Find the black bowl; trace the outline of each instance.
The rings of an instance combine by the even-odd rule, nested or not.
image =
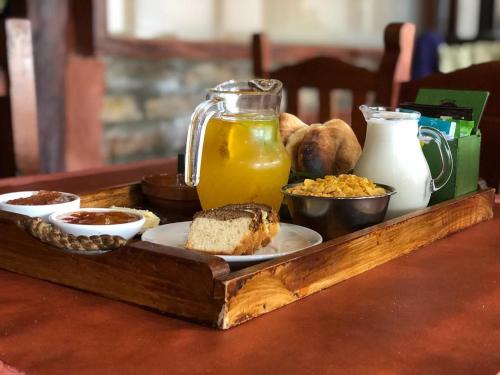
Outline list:
[[[282,190],[292,218],[292,223],[310,228],[320,233],[325,241],[330,239],[365,228],[369,226],[377,224],[383,221],[385,216],[391,195],[396,193],[395,188],[381,184],[375,184],[386,190],[386,194],[377,196],[359,197],[319,197],[293,194],[286,191],[288,189],[301,183],[285,185]]]

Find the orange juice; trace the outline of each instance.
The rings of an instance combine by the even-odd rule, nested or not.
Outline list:
[[[289,157],[278,135],[278,117],[272,116],[246,114],[243,115],[220,116],[210,119],[207,125],[203,146],[200,179],[198,187],[198,193],[203,209],[218,207],[226,204],[251,202],[268,204],[278,211],[281,204],[282,198],[281,187],[287,183],[291,164]]]

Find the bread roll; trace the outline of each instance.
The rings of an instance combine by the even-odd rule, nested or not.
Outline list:
[[[308,126],[295,116],[283,112],[280,116],[280,131],[283,142],[292,160],[292,169],[299,172],[304,172],[314,176],[335,175],[346,173],[352,170],[357,162],[361,154],[361,147],[354,133],[349,125],[340,119],[333,119],[323,124],[315,124]]]
[[[285,143],[285,147],[291,159],[291,167],[293,170],[297,170],[297,159],[298,149],[303,140],[304,137],[309,130],[308,126],[298,129],[288,137],[287,143]]]
[[[338,119],[334,119],[318,127],[310,129],[304,136],[297,150],[297,170],[306,172],[310,174],[318,176],[331,175],[337,175],[347,173],[353,169],[359,158],[362,151],[355,135],[350,126],[343,121]]]
[[[279,120],[279,132],[283,143],[285,146],[288,142],[290,135],[296,131],[301,128],[307,128],[308,125],[303,122],[297,117],[291,114],[287,113],[280,113]]]

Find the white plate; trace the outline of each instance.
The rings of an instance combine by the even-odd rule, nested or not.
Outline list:
[[[253,263],[280,257],[312,246],[322,242],[322,238],[320,234],[310,229],[301,226],[285,223],[280,223],[280,230],[274,239],[265,247],[250,255],[218,255],[229,263]],[[179,222],[162,225],[145,231],[142,235],[142,240],[158,244],[184,249],[184,245],[187,239],[189,228],[191,221]]]

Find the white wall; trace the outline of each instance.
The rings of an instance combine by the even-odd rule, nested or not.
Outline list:
[[[386,24],[396,21],[419,22],[418,10],[420,2],[413,0],[182,0],[107,0],[108,8],[108,28],[111,33],[143,38],[176,37],[189,40],[221,40],[248,41],[251,33],[261,31],[267,31],[274,41],[361,46],[382,46],[382,33]]]
[[[457,6],[457,26],[456,33],[458,38],[463,39],[472,39],[476,37],[478,33],[479,25],[480,1],[476,0],[459,0]]]

